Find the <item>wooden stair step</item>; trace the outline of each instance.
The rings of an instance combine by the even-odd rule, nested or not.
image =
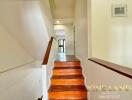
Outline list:
[[[78,62],[55,62],[54,65],[56,67],[68,67],[66,66],[70,67],[73,67],[80,66],[80,61],[76,61]]]
[[[52,76],[51,80],[52,79],[84,79],[83,75],[65,75],[61,76],[59,75],[55,75],[57,76]]]
[[[48,93],[49,99],[57,99],[61,100],[66,99],[68,100],[72,98],[73,100],[76,99],[81,99],[82,100],[87,98],[87,90],[85,86],[77,85],[79,86],[70,85],[72,86],[68,85],[67,86],[65,85],[63,86],[51,86]]]
[[[68,85],[67,86],[65,85],[63,86],[51,86],[48,93],[49,99],[55,99],[53,98],[58,99],[68,99],[66,100],[73,99],[73,100],[76,99],[86,99],[87,97],[87,90],[85,86],[77,85],[79,86],[70,85],[72,86]]]
[[[61,100],[66,99],[67,100],[71,99],[75,100],[78,99],[82,100],[86,99],[87,100],[87,92],[83,91],[69,91],[71,92],[67,91],[65,92],[50,92],[48,95],[49,99],[57,99]]]
[[[71,91],[81,91],[84,92],[82,91],[87,92],[87,90],[85,86],[79,85],[74,86],[76,85],[51,85],[51,86],[48,91],[49,92],[58,92]]]
[[[83,69],[79,66],[72,67],[66,66],[68,67],[54,67],[53,70],[57,70],[64,69]]]
[[[51,85],[84,85],[84,79],[52,79],[51,81]]]
[[[59,76],[52,76],[51,80],[51,84],[54,85],[84,85],[84,79],[83,75],[67,75],[63,76],[57,75]]]
[[[82,70],[80,69],[75,69],[77,70],[73,69],[62,69],[58,70],[53,70],[53,75],[81,75],[82,74]]]

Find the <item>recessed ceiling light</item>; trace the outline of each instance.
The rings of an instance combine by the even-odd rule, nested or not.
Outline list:
[[[58,20],[55,22],[58,24],[60,24],[60,21]]]

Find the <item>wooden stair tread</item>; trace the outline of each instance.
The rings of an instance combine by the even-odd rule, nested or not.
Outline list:
[[[73,67],[80,66],[80,62],[55,62],[54,65],[56,67]]]
[[[58,75],[54,75],[54,77],[53,75],[51,79],[84,79],[83,75],[60,75],[62,76]]]
[[[55,70],[66,69],[83,69],[79,66],[75,66],[77,67],[56,67],[52,68]]]
[[[75,69],[77,70],[71,69],[62,69],[60,70],[53,70],[53,75],[62,75],[60,76],[69,75],[82,75],[82,69]]]
[[[87,90],[85,86],[79,85],[53,85],[49,88],[48,92],[59,92],[72,91],[80,91],[87,92]]]
[[[49,99],[57,99],[62,100],[60,99],[64,100],[62,99],[67,100],[71,99],[75,100],[77,99],[78,100],[78,99],[82,100],[87,98],[87,92],[85,91],[66,91],[62,92],[49,92],[48,97],[49,95]]]

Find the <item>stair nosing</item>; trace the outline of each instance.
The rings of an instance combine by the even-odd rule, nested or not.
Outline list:
[[[83,69],[79,66],[74,66],[76,67],[56,67],[52,68],[55,70],[60,69]]]
[[[55,75],[50,78],[52,79],[84,79],[84,76],[82,75]]]
[[[49,92],[63,92],[68,91],[66,92],[74,91],[87,92],[87,88],[83,85],[51,85],[48,91]]]

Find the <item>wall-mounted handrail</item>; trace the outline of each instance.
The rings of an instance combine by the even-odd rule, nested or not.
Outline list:
[[[45,65],[49,62],[48,61],[51,49],[54,37],[51,37],[47,47],[46,53],[45,54],[44,59],[42,64]]]
[[[106,61],[100,59],[94,58],[90,58],[89,60],[102,66],[106,68],[116,72],[131,79],[132,79],[132,69],[119,65]]]

